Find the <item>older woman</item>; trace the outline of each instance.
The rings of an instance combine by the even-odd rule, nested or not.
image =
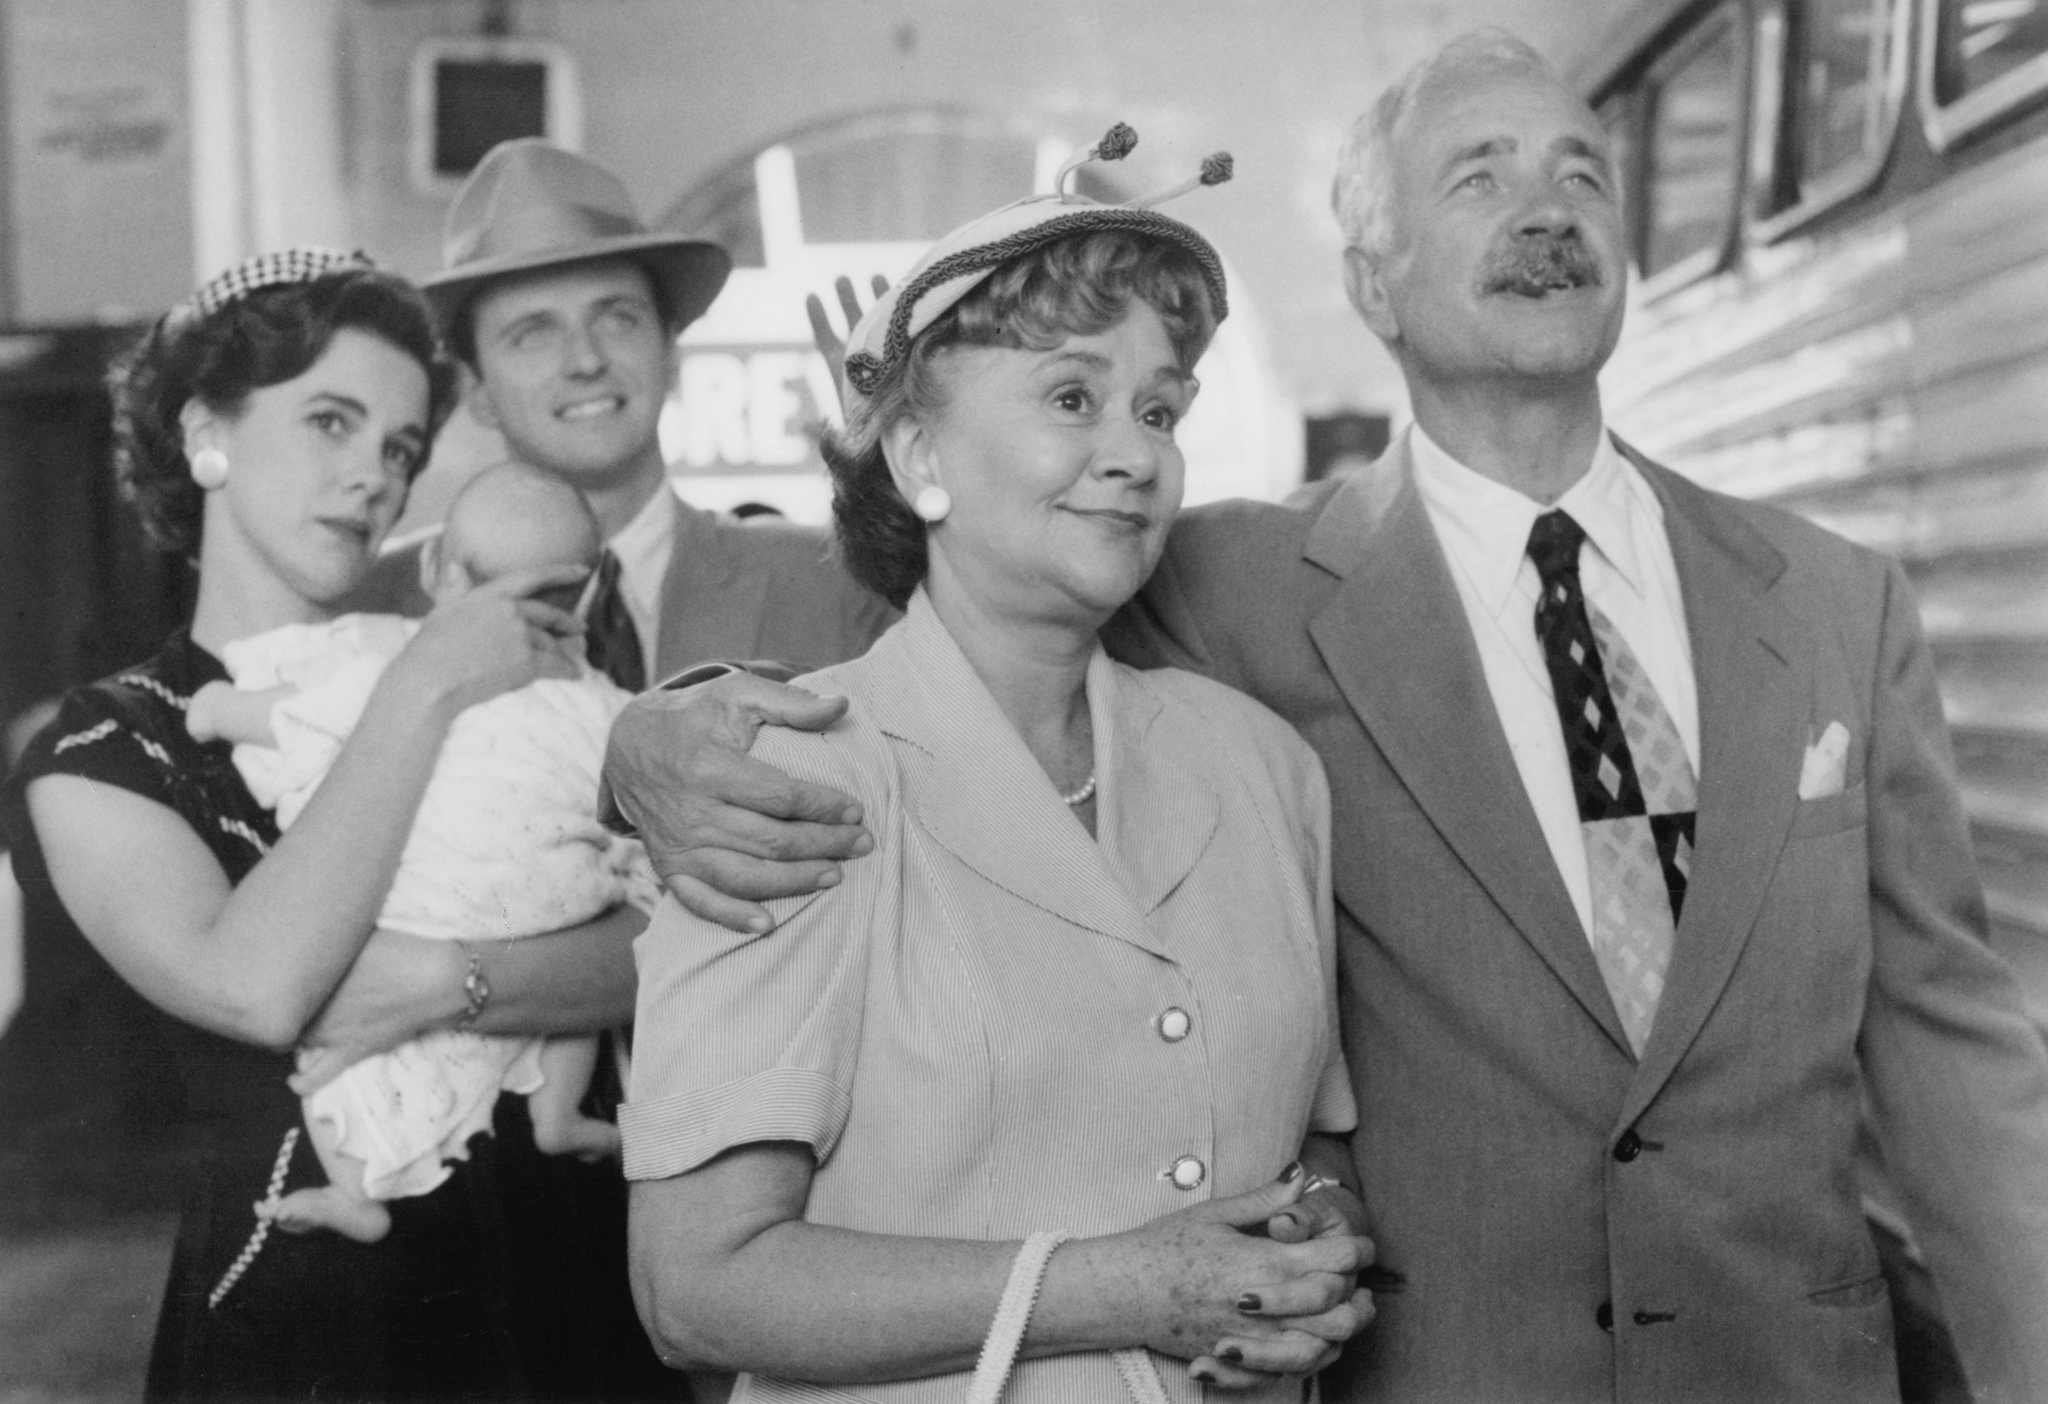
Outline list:
[[[149,1399],[365,1400],[647,1396],[661,1384],[623,1291],[623,1219],[606,1220],[601,1172],[539,1157],[514,1098],[446,1185],[394,1207],[395,1231],[378,1246],[271,1231],[263,1206],[320,1177],[288,1078],[301,1040],[341,1049],[331,1064],[440,1024],[516,1033],[598,1029],[630,1010],[632,915],[610,914],[588,928],[476,951],[372,929],[447,725],[465,706],[541,676],[572,676],[577,627],[570,615],[522,596],[576,579],[575,568],[510,575],[434,616],[387,672],[326,781],[288,835],[247,794],[222,744],[193,741],[183,711],[196,688],[226,676],[217,654],[225,642],[291,623],[321,621],[367,569],[447,408],[452,384],[417,292],[356,256],[296,249],[252,260],[211,283],[152,330],[115,377],[116,439],[124,485],[158,544],[194,556],[200,573],[193,621],[150,660],[74,693],[27,753],[4,799],[23,888],[44,921],[71,923],[119,976],[165,1013],[192,1107],[210,1128],[211,1155],[183,1216],[148,1378]]]
[[[1107,660],[1095,633],[1153,570],[1181,496],[1182,460],[1173,435],[1196,390],[1191,371],[1225,309],[1221,264],[1200,234],[1155,212],[1051,196],[1006,207],[947,236],[856,330],[846,368],[854,392],[845,439],[832,453],[842,542],[855,573],[907,614],[866,656],[808,680],[852,701],[846,719],[822,735],[764,731],[756,753],[798,777],[857,797],[879,846],[830,891],[775,903],[772,935],[737,935],[666,905],[641,939],[637,1063],[621,1124],[633,1194],[632,1266],[643,1320],[672,1364],[745,1371],[736,1399],[992,1400],[1015,1352],[1009,1399],[1194,1399],[1213,1381],[1289,1400],[1371,1313],[1354,1280],[1370,1249],[1345,1225],[1293,1244],[1262,1231],[1311,1188],[1301,1158],[1321,1162],[1355,1119],[1333,1022],[1327,797],[1316,758],[1286,725],[1247,698],[1182,672],[1134,673]]]

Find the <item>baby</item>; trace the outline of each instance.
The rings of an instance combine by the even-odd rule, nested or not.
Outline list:
[[[593,819],[606,735],[629,695],[588,667],[576,681],[543,679],[465,710],[449,730],[379,917],[379,926],[437,940],[504,940],[550,932],[592,919],[624,900],[651,912],[659,889],[640,846],[608,832]],[[381,1239],[391,1227],[385,1200],[427,1193],[447,1178],[446,1160],[466,1158],[468,1138],[489,1128],[499,1090],[528,1094],[536,1145],[545,1152],[595,1159],[618,1153],[617,1128],[579,1113],[596,1058],[596,1037],[499,1037],[439,1029],[358,1063],[303,1099],[307,1126],[330,1184],[286,1195],[262,1211],[287,1229],[329,1228],[366,1243]],[[288,626],[230,644],[222,652],[234,684],[213,683],[194,694],[186,723],[196,739],[233,741],[233,760],[257,801],[275,807],[280,828],[290,827],[331,765],[381,674],[419,626],[395,615],[350,615],[322,624]],[[505,463],[477,474],[450,505],[443,535],[422,555],[422,580],[438,607],[511,570],[569,562],[594,567],[601,548],[598,526],[580,495],[554,477],[522,463]]]

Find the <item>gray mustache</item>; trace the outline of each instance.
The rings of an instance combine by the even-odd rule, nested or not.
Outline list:
[[[1597,261],[1576,234],[1534,234],[1519,237],[1491,257],[1481,280],[1485,292],[1536,293],[1568,287],[1599,286],[1605,281]]]

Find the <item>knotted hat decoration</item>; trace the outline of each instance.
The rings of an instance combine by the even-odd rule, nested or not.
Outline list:
[[[844,365],[846,384],[858,396],[871,396],[917,336],[1001,266],[1071,234],[1118,228],[1167,240],[1186,250],[1201,270],[1219,324],[1228,313],[1222,261],[1211,244],[1190,226],[1150,208],[1196,188],[1228,182],[1234,172],[1231,155],[1220,152],[1205,159],[1198,175],[1123,205],[1104,205],[1066,190],[1069,175],[1090,162],[1121,160],[1137,145],[1137,133],[1118,121],[1095,144],[1069,158],[1057,171],[1052,192],[1019,200],[966,223],[940,239],[915,264],[903,281],[880,296],[849,334]]]

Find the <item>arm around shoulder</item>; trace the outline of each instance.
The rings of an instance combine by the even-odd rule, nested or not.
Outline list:
[[[624,818],[642,834],[652,865],[674,896],[694,913],[737,930],[766,930],[773,920],[760,901],[809,893],[839,876],[837,862],[867,851],[859,802],[840,788],[807,783],[748,753],[760,728],[771,725],[817,730],[838,722],[847,702],[735,672],[678,692],[653,691],[635,700],[611,727],[604,774]]]

